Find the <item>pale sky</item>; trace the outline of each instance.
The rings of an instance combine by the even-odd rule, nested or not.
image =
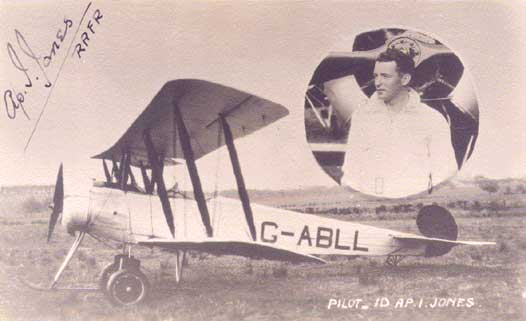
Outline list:
[[[526,5],[518,1],[433,1],[273,2],[194,2],[186,1],[164,2],[138,1],[119,5],[109,1],[93,1],[56,82],[56,76],[88,1],[50,1],[38,4],[1,1],[0,60],[0,88],[3,93],[8,90],[25,91],[24,106],[30,120],[19,109],[15,119],[8,119],[4,103],[0,109],[0,185],[53,183],[60,162],[64,162],[66,185],[84,185],[103,174],[100,162],[89,158],[114,144],[167,80],[182,78],[198,78],[221,83],[269,99],[288,108],[291,115],[268,127],[236,142],[248,188],[284,189],[318,185],[332,186],[336,184],[325,175],[312,156],[304,135],[303,96],[314,69],[328,52],[362,32],[385,27],[402,27],[428,33],[455,51],[473,77],[477,91],[480,114],[480,133],[474,154],[462,172],[463,176],[482,175],[495,178],[526,176],[526,93],[523,88],[526,84]],[[28,150],[24,153],[24,146],[50,90],[44,87],[43,75],[36,63],[21,51],[14,29],[21,33],[37,57],[48,55],[60,27],[64,31],[64,17],[74,22],[45,72],[54,84],[48,104]],[[206,187],[215,187],[215,177],[219,177],[219,186],[227,189],[235,184],[223,150],[219,156],[212,154],[199,161],[200,172]],[[26,76],[12,64],[7,48],[8,43],[12,44],[33,82],[33,87],[25,89]],[[89,40],[80,60],[73,51],[83,30],[89,32]],[[94,34],[86,28],[96,9],[103,15],[98,24],[92,19]]]

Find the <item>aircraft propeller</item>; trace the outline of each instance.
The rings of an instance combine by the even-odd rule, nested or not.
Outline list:
[[[53,199],[53,208],[52,212],[50,216],[48,232],[47,241],[49,242],[50,240],[59,216],[63,211],[64,195],[63,172],[63,164],[61,163],[58,171]]]
[[[50,241],[53,232],[56,224],[61,214],[64,215],[64,193],[63,170],[63,165],[61,162],[57,176],[53,198],[52,212],[50,216],[47,240]],[[87,232],[81,229],[77,229],[75,234],[76,238],[59,269],[58,270],[50,286],[46,288],[38,286],[19,278],[20,281],[29,287],[38,290],[55,290],[60,289],[57,285],[64,271],[82,242]],[[83,216],[79,221],[78,217],[67,216],[66,218],[68,227],[69,230],[71,223],[75,229],[79,227],[74,225],[77,224],[85,218]],[[60,290],[99,290],[92,288],[63,288]]]

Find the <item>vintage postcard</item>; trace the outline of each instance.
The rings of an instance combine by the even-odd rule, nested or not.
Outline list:
[[[0,320],[518,320],[526,318],[526,136],[523,125],[526,118],[526,5],[519,1],[139,1],[8,1],[0,1],[0,94]]]

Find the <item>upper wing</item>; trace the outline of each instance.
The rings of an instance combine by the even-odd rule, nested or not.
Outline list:
[[[296,252],[257,243],[228,241],[213,241],[191,242],[177,242],[169,239],[153,238],[154,239],[143,240],[138,242],[139,245],[150,246],[157,246],[169,250],[194,250],[201,251],[217,255],[236,255],[254,258],[260,258],[283,261],[293,262],[326,263],[324,260],[315,256]]]
[[[172,158],[185,158],[177,137],[177,131],[173,106],[177,105],[182,115],[183,121],[190,136],[191,144],[195,160],[222,146],[225,142],[221,138],[219,115],[223,115],[229,123],[234,139],[240,138],[272,123],[288,114],[288,110],[284,107],[272,102],[232,88],[203,80],[189,79],[180,79],[166,83],[152,101],[120,139],[110,148],[92,158],[118,160],[125,151],[131,152],[131,165],[148,164],[146,147],[143,141],[144,130],[149,130],[156,151],[163,156],[165,160]]]

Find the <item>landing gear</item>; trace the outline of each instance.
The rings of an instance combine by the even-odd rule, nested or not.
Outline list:
[[[178,284],[181,282],[183,273],[183,269],[186,256],[186,251],[181,251],[183,252],[177,250],[176,253],[176,264],[175,268],[176,276],[176,283]]]
[[[100,288],[113,304],[124,306],[137,304],[143,302],[148,296],[150,289],[150,285],[147,278],[140,270],[140,261],[131,256],[125,254],[115,256],[114,262],[108,265],[103,269],[99,281]]]
[[[133,305],[142,302],[146,298],[150,288],[149,283],[145,275],[141,272],[137,270],[132,270],[122,269],[112,274],[109,279],[107,284],[106,291],[111,302],[116,305]]]
[[[99,288],[104,291],[105,291],[109,279],[111,275],[117,271],[118,271],[118,267],[119,266],[114,263],[110,263],[104,267],[99,278]]]
[[[398,265],[405,257],[406,256],[398,255],[388,255],[385,264],[386,262],[386,265],[394,267],[394,266],[398,266]]]

